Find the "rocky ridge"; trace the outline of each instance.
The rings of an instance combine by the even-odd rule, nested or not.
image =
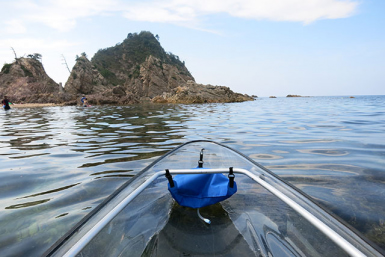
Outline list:
[[[16,102],[35,103],[51,102],[52,103],[59,103],[64,101],[70,97],[64,93],[63,87],[51,79],[46,73],[41,62],[38,60],[31,58],[18,58],[11,64],[5,64],[0,73],[0,96],[8,95],[12,101]]]
[[[220,103],[237,102],[250,101],[250,97],[239,93],[235,93],[227,87],[223,86],[218,86],[206,85],[198,84],[193,81],[187,81],[187,83],[177,87],[170,92],[165,92],[161,95],[155,97],[151,102],[160,103]]]
[[[139,33],[129,34],[123,42],[113,47],[99,50],[90,61],[84,53],[78,58],[65,85],[64,89],[47,76],[40,61],[33,58],[18,58],[13,64],[5,64],[0,74],[0,94],[10,96],[12,101],[33,102],[39,103],[48,102],[74,104],[78,103],[81,95],[86,95],[90,104],[117,104],[121,105],[145,102],[164,103],[202,103],[225,102],[237,102],[254,100],[254,98],[246,95],[235,93],[227,87],[198,84],[178,56],[164,51],[157,38],[150,32],[143,31]]]

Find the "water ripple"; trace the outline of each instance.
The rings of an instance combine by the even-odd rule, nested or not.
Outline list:
[[[23,255],[26,251],[32,256],[38,256],[71,227],[117,188],[158,157],[175,147],[189,140],[209,139],[224,143],[261,163],[286,180],[294,184],[355,227],[385,249],[385,234],[381,234],[385,218],[385,207],[382,202],[385,196],[384,170],[385,144],[385,111],[385,97],[363,97],[352,99],[345,97],[332,97],[259,99],[253,102],[231,104],[110,106],[88,108],[68,107],[53,107],[13,109],[9,112],[0,114],[0,251],[4,255]]]

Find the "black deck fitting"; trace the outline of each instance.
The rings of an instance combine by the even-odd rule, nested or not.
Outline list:
[[[171,188],[175,187],[174,186],[174,182],[172,178],[172,176],[169,171],[168,169],[165,170],[166,172],[165,176],[168,180]]]
[[[229,170],[229,174],[228,176],[229,180],[229,184],[230,188],[233,188],[234,186],[234,180],[235,176],[233,172],[233,167],[230,167]]]

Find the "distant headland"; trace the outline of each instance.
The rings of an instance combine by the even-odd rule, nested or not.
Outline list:
[[[154,36],[151,32],[143,31],[139,33],[129,33],[126,39],[112,47],[101,49],[89,60],[85,52],[76,57],[76,62],[70,73],[64,87],[54,81],[47,75],[41,62],[41,55],[37,53],[18,58],[15,52],[15,61],[2,67],[0,74],[0,96],[7,95],[12,102],[19,103],[51,103],[67,105],[77,105],[81,96],[85,95],[91,105],[110,104],[120,105],[141,103],[145,102],[162,103],[216,103],[252,101],[254,97],[234,92],[227,87],[221,86],[204,85],[197,83],[185,65],[178,56],[164,50],[160,44],[158,35]]]

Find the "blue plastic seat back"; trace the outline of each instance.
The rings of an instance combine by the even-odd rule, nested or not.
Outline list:
[[[232,189],[229,185],[229,179],[222,174],[186,174],[181,175],[176,175],[173,179],[174,183],[174,187],[170,187],[170,183],[168,186],[169,191],[173,197],[178,203],[179,205],[194,208],[199,208],[217,203],[226,199],[232,196],[237,190],[237,186],[235,182]]]

